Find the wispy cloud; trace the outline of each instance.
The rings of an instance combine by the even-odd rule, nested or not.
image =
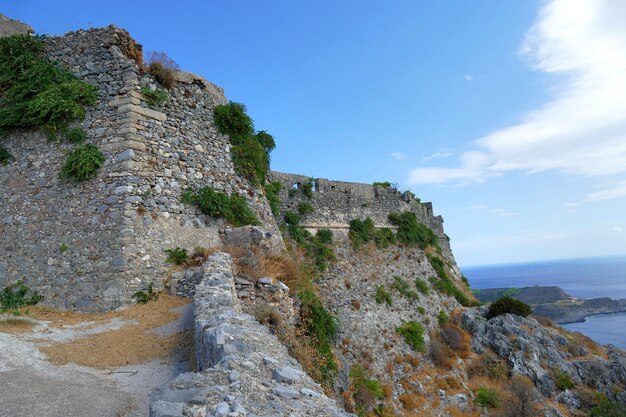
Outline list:
[[[625,230],[620,226],[613,226],[611,230],[619,233],[623,232]]]
[[[506,217],[517,216],[518,214],[519,213],[512,212],[505,209],[499,208],[497,208],[490,211],[493,211],[491,212],[501,217]]]
[[[452,155],[452,153],[450,152],[438,152],[423,158],[420,161],[422,162],[434,159],[441,158],[446,158]]]
[[[478,211],[487,209],[487,206],[483,205],[472,205],[468,207],[469,210]]]
[[[537,19],[526,35],[519,53],[534,70],[559,76],[559,82],[550,89],[553,98],[541,106],[525,114],[519,123],[492,133],[475,141],[475,150],[461,154],[457,167],[431,167],[413,169],[408,180],[412,184],[440,184],[454,181],[463,183],[478,182],[515,170],[531,173],[554,170],[564,173],[591,176],[626,173],[626,24],[626,2],[594,0],[553,0],[543,6]],[[599,192],[590,195],[590,199],[601,199],[603,195]]]
[[[466,81],[472,81],[474,80],[474,76],[472,75],[467,74],[463,76]]]
[[[596,201],[607,200],[626,197],[626,181],[618,182],[607,188],[589,193],[586,197],[586,201]]]
[[[408,155],[404,153],[400,152],[393,152],[388,155],[397,160],[406,160],[408,159]]]

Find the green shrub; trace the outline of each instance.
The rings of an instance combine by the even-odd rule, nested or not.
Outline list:
[[[245,105],[231,101],[225,105],[219,105],[214,108],[214,122],[220,133],[228,135],[231,142],[231,155],[237,173],[245,177],[254,184],[265,184],[270,162],[270,152],[276,147],[273,137],[263,130],[255,134],[252,119],[247,115]]]
[[[280,213],[281,202],[279,196],[278,192],[282,189],[282,185],[279,181],[275,181],[269,183],[265,185],[265,194],[270,206],[272,213],[276,218]]]
[[[481,387],[475,392],[476,396],[474,401],[479,405],[483,407],[495,408],[499,406],[500,402],[497,391],[491,388],[487,387]]]
[[[210,187],[205,187],[200,189],[195,193],[190,190],[183,193],[181,200],[184,203],[197,205],[204,214],[216,218],[223,218],[231,224],[237,227],[248,225],[259,225],[260,223],[253,212],[250,208],[245,198],[236,194],[229,196]]]
[[[391,229],[387,228],[383,228],[375,230],[374,235],[374,241],[378,249],[383,249],[395,244],[396,242],[396,237],[394,233]]]
[[[7,165],[16,159],[5,149],[6,148],[0,146],[0,165]]]
[[[87,144],[76,147],[69,155],[61,170],[60,177],[71,178],[78,182],[85,181],[96,177],[97,169],[103,167],[105,159],[98,147],[92,144]]]
[[[314,179],[312,178],[307,181],[307,182],[303,184],[301,188],[302,192],[308,199],[312,199],[313,195],[313,183]]]
[[[322,359],[320,367],[320,371],[325,382],[329,384],[336,375],[338,371],[338,366],[335,361],[331,346],[332,341],[337,331],[337,318],[332,315],[324,306],[316,294],[311,290],[304,290],[297,295],[300,301],[300,316],[307,336],[313,339],[316,343],[313,345]]]
[[[86,137],[85,131],[83,129],[79,128],[74,128],[72,129],[68,129],[68,130],[64,132],[64,139],[69,142],[74,143],[81,143],[85,141]]]
[[[497,300],[491,304],[487,313],[486,318],[490,319],[494,317],[508,313],[525,317],[531,314],[532,310],[530,306],[520,301],[507,296],[505,296]]]
[[[424,348],[424,337],[423,339],[424,328],[418,323],[414,321],[410,321],[403,324],[395,330],[401,335],[402,335],[405,341],[413,350],[418,351],[422,351]]]
[[[147,72],[153,76],[157,82],[167,89],[171,89],[175,81],[175,72],[179,69],[179,65],[164,52],[152,51],[149,55],[147,61]]]
[[[415,281],[414,281],[417,288],[420,292],[426,295],[429,293],[429,288],[426,282],[425,282],[419,278],[416,278]]]
[[[186,263],[188,259],[188,254],[187,250],[179,247],[175,247],[177,248],[163,250],[168,255],[166,259],[166,263],[172,263],[176,265],[182,265]]]
[[[469,289],[470,285],[468,278],[462,274],[461,279]]]
[[[439,312],[437,316],[437,319],[439,326],[443,326],[449,323],[450,320],[448,314],[444,311],[443,310]]]
[[[92,105],[96,102],[97,95],[94,87],[80,80],[72,74],[47,58],[45,52],[45,46],[41,38],[28,35],[17,35],[0,38],[0,84],[1,88],[0,113],[0,132],[20,128],[44,128],[53,134],[64,131],[69,122],[83,119],[85,114],[85,106]]]
[[[317,231],[316,235],[315,235],[317,240],[321,243],[326,244],[332,244],[333,240],[333,233],[330,229],[322,228]]]
[[[428,255],[428,258],[433,268],[437,274],[439,278],[432,277],[429,279],[435,288],[442,293],[454,297],[458,302],[464,306],[473,306],[478,304],[475,301],[469,298],[458,288],[454,284],[449,278],[445,270],[445,264],[443,260],[435,256]]]
[[[424,313],[425,315],[426,311],[424,307],[420,306],[418,306],[417,309],[418,312],[423,315]]]
[[[554,374],[555,378],[556,386],[561,390],[571,389],[575,387],[575,385],[569,374],[560,370],[555,370]]]
[[[314,212],[315,211],[312,205],[311,204],[304,202],[300,202],[302,203],[299,203],[297,208],[298,212],[301,216],[305,216]]]
[[[391,294],[387,291],[385,290],[384,286],[381,285],[377,287],[375,295],[375,300],[377,304],[382,304],[383,302],[390,306],[392,305],[392,298]]]
[[[390,213],[388,217],[391,223],[398,227],[396,234],[397,241],[407,246],[413,246],[418,245],[422,250],[429,246],[439,247],[438,243],[438,239],[434,233],[427,227],[417,222],[416,214],[410,211],[406,211],[401,213]]]
[[[60,244],[59,248],[59,252],[61,253],[65,253],[69,248],[65,243],[61,243],[63,244]]]
[[[352,220],[349,225],[349,237],[354,248],[357,249],[368,242],[373,240],[375,235],[376,230],[372,219],[368,217],[368,218],[364,220],[356,219]]]
[[[379,187],[389,188],[393,186],[392,185],[390,182],[386,181],[384,182],[374,182],[373,185],[374,187],[378,186]]]
[[[412,301],[418,298],[417,292],[410,290],[410,284],[399,276],[394,276],[394,283],[392,284],[392,288],[399,292],[403,296],[407,298]]]
[[[0,291],[0,313],[1,313],[11,310],[15,310],[25,306],[34,305],[43,300],[43,296],[36,291],[31,291],[29,287],[19,280],[15,284],[11,284],[5,287],[1,293]]]
[[[162,89],[156,88],[158,89],[153,90],[146,86],[142,86],[140,91],[146,100],[149,105],[156,106],[160,106],[166,103],[169,99],[169,95],[167,91]]]
[[[156,301],[159,297],[159,293],[155,292],[153,289],[153,285],[149,284],[147,291],[139,291],[135,292],[132,296],[132,298],[136,299],[137,303],[141,304],[145,304],[149,301]]]
[[[598,404],[591,409],[589,416],[592,417],[626,417],[626,408],[621,404],[615,401],[610,400],[603,394],[598,394],[597,400]]]

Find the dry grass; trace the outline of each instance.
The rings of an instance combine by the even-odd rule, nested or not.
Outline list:
[[[470,350],[471,337],[463,330],[456,325],[451,323],[448,323],[440,328],[439,336],[460,358],[468,358]]]
[[[186,352],[188,359],[193,358],[193,331],[182,332],[166,337],[161,337],[148,331],[178,319],[179,313],[172,310],[189,303],[189,299],[162,293],[158,300],[145,304],[138,304],[123,311],[94,314],[83,314],[75,312],[60,312],[47,309],[33,309],[32,315],[39,319],[53,321],[52,326],[61,326],[89,321],[103,322],[117,317],[129,320],[136,320],[138,324],[127,325],[118,330],[110,331],[88,336],[66,343],[55,344],[40,348],[51,363],[60,365],[73,362],[82,365],[103,369],[126,365],[143,363],[151,359],[167,357],[178,351]]]
[[[21,333],[31,331],[35,324],[32,321],[25,318],[17,317],[9,317],[7,318],[0,318],[0,333]]]
[[[164,52],[153,51],[148,55],[147,66],[147,72],[153,76],[157,82],[167,89],[172,88],[175,80],[175,74],[179,67],[177,63]]]
[[[429,355],[433,363],[438,367],[445,369],[451,369],[454,364],[454,355],[452,351],[448,346],[441,342],[433,338],[430,343],[430,350]]]
[[[423,395],[412,393],[407,392],[407,393],[400,395],[398,398],[402,405],[405,410],[411,411],[422,408],[426,404],[426,400]]]

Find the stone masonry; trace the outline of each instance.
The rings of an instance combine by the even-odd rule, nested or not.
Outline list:
[[[444,255],[449,262],[455,263],[450,247],[449,240],[443,229],[443,217],[433,215],[432,202],[419,203],[414,200],[410,194],[400,192],[394,188],[375,186],[369,184],[335,181],[319,178],[312,178],[300,175],[282,173],[273,171],[270,175],[270,181],[279,181],[282,185],[280,196],[282,205],[281,212],[292,211],[297,212],[298,204],[304,202],[312,205],[314,212],[305,216],[302,220],[302,226],[312,229],[322,228],[339,229],[347,229],[351,220],[371,217],[377,227],[393,227],[387,217],[389,213],[394,212],[412,211],[416,214],[418,221],[431,229],[437,236]],[[301,191],[303,186],[310,180],[313,184],[313,197],[309,199]]]
[[[87,142],[96,144],[106,157],[105,165],[94,180],[78,184],[57,178],[67,153],[75,146],[65,143],[50,143],[39,131],[20,131],[0,138],[0,142],[17,160],[0,168],[0,288],[20,278],[44,295],[46,304],[57,307],[85,310],[99,310],[116,308],[129,302],[133,293],[152,283],[158,289],[170,268],[165,263],[164,249],[179,247],[193,250],[194,246],[213,247],[221,244],[219,231],[225,228],[223,222],[200,215],[197,209],[180,203],[181,194],[185,189],[209,186],[229,194],[236,193],[245,196],[263,224],[263,228],[279,241],[280,236],[268,205],[261,191],[236,174],[231,160],[229,138],[218,133],[212,122],[213,107],[227,102],[222,89],[193,74],[178,72],[167,103],[159,108],[149,106],[140,93],[141,86],[156,87],[156,82],[129,57],[142,56],[141,48],[124,29],[110,27],[72,32],[46,40],[50,57],[98,89],[99,102],[89,110],[80,125],[87,132]]]
[[[151,417],[257,416],[314,417],[348,417],[353,415],[345,412],[335,402],[324,394],[321,388],[303,370],[296,360],[289,356],[287,350],[266,326],[262,326],[251,315],[243,314],[235,288],[231,257],[225,253],[216,253],[209,258],[203,267],[203,279],[196,289],[194,300],[196,356],[199,372],[181,374],[160,390],[153,394],[151,401]]]

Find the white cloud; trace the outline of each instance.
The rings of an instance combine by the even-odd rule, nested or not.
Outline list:
[[[518,213],[512,212],[501,208],[497,208],[492,210],[492,213],[502,217],[509,217],[518,215]]]
[[[419,161],[423,162],[426,161],[433,159],[440,158],[445,158],[450,156],[453,154],[450,152],[438,152],[423,158]]]
[[[409,182],[415,184],[431,183],[438,184],[454,181],[463,183],[481,181],[516,169],[530,173],[553,170],[569,174],[595,176],[626,173],[626,23],[626,1],[588,0],[553,0],[542,7],[536,20],[526,35],[519,54],[536,70],[559,76],[559,82],[550,91],[553,97],[543,105],[526,113],[518,124],[496,131],[479,139],[474,144],[477,149],[461,154],[458,167],[435,167],[414,169],[410,174]]]
[[[625,230],[620,226],[613,226],[611,230],[619,233],[623,232]]]
[[[406,160],[408,159],[408,155],[404,153],[400,152],[393,152],[388,155],[397,160]]]
[[[463,76],[466,81],[472,81],[474,80],[474,76],[472,75],[467,74]]]
[[[622,181],[614,184],[607,188],[589,193],[586,197],[586,201],[598,201],[607,200],[626,197],[626,181]]]
[[[484,210],[488,207],[484,205],[472,205],[467,208],[470,210],[476,211],[483,210]]]

